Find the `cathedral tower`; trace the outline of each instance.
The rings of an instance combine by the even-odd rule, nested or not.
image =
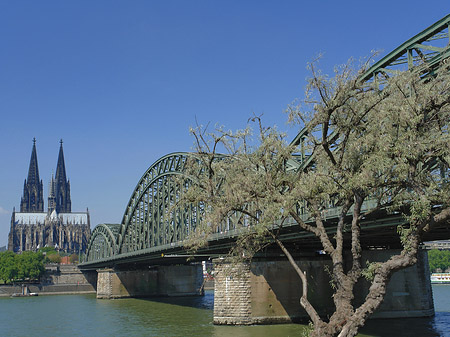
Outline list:
[[[60,148],[57,165],[55,179],[52,178],[49,196],[49,203],[50,201],[50,197],[54,198],[55,204],[54,206],[57,213],[71,213],[70,183],[66,178],[66,174],[64,158],[63,149],[63,142],[61,138],[60,144]]]
[[[53,173],[49,186],[48,205],[48,211],[44,213],[43,190],[43,184],[39,177],[36,149],[36,140],[33,138],[33,146],[28,175],[28,179],[25,180],[23,196],[21,200],[20,212],[12,211],[10,232],[8,236],[8,250],[16,252],[31,251],[36,251],[43,247],[55,247],[55,249],[69,253],[84,253],[88,246],[90,235],[90,221],[89,212],[71,212],[70,183],[66,178],[66,174],[63,150],[63,143],[61,139],[59,154],[55,177]]]
[[[34,137],[33,141],[33,145],[28,174],[28,179],[25,179],[24,186],[23,195],[21,201],[20,212],[27,212],[31,213],[36,212],[43,212],[44,207],[43,190],[43,184],[39,177],[39,173],[38,166],[36,148],[36,140]]]

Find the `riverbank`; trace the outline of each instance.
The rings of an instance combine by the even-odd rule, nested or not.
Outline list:
[[[27,284],[28,288],[31,293],[36,293],[39,295],[57,295],[80,294],[95,294],[96,290],[92,286],[88,285],[80,285],[76,284],[68,285],[57,285]],[[22,293],[22,287],[20,283],[15,285],[4,285],[0,286],[0,297],[9,297],[16,293]]]
[[[30,292],[40,295],[52,295],[75,294],[96,294],[96,273],[82,273],[76,265],[59,265],[55,264],[46,266],[46,271],[42,278],[40,283],[25,283],[27,286]],[[19,283],[8,285],[0,285],[0,297],[9,297],[15,293],[21,293],[23,283],[17,282]]]

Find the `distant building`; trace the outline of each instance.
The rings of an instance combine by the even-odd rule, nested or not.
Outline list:
[[[29,178],[25,179],[23,193],[20,204],[20,212],[13,211],[11,219],[11,226],[8,238],[8,250],[18,252],[30,250],[34,251],[42,247],[51,246],[63,251],[73,253],[85,252],[90,238],[90,223],[89,212],[71,212],[70,183],[66,177],[62,140],[61,140],[55,178],[52,176],[49,186],[48,210],[44,213],[43,183],[39,176],[36,148],[36,140],[34,139],[28,174]]]

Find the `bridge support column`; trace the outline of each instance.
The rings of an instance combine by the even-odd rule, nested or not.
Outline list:
[[[261,324],[286,323],[309,318],[300,303],[302,285],[300,280],[287,260],[260,260],[249,263],[230,264],[223,260],[215,260],[214,324]],[[393,275],[387,289],[385,300],[373,317],[419,317],[430,316],[434,314],[434,310],[426,251],[421,251],[416,265],[400,271]],[[328,269],[331,269],[331,261],[322,255],[300,259],[296,262],[307,274],[309,285],[309,290],[308,298],[321,315],[327,315],[334,311]],[[386,250],[372,250],[363,252],[363,261],[384,261],[400,251]],[[355,301],[361,303],[368,292],[369,284],[364,280],[356,285],[355,292]]]
[[[110,269],[104,269],[98,270],[97,287],[97,298],[113,299],[114,298],[164,296],[178,296],[203,295],[203,274],[201,265],[178,265],[174,266],[159,266],[149,269],[145,269],[126,271],[121,271]]]

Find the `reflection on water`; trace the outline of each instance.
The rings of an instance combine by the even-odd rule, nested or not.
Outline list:
[[[208,291],[204,297],[162,298],[149,300],[143,299],[98,300],[93,295],[50,296],[23,298],[0,298],[0,336],[54,336],[58,335],[67,336],[172,336],[255,337],[300,336],[304,326],[295,324],[263,326],[246,326],[242,327],[216,326],[212,325],[213,293]],[[432,318],[411,319],[371,320],[363,330],[361,336],[404,336],[409,337],[419,336],[423,337],[440,336],[450,337],[450,285],[433,286],[435,302],[436,316]]]
[[[0,336],[144,336],[181,336],[249,337],[256,336],[264,337],[299,336],[299,326],[293,325],[239,327],[217,326],[212,325],[213,293],[208,291],[204,297],[162,298],[155,300],[138,299],[98,300],[92,295],[42,296],[30,298],[0,298]]]
[[[361,332],[370,336],[391,337],[396,337],[400,336],[405,337],[420,337],[424,336],[429,337],[450,337],[450,285],[432,285],[435,308],[435,317],[425,318],[388,319],[369,320],[361,331]]]
[[[434,337],[439,337],[443,335],[436,326],[434,318],[409,318],[405,319],[381,319],[371,320],[367,322],[365,327],[360,332],[370,336],[391,337],[397,337],[401,336],[410,337],[419,336]]]

